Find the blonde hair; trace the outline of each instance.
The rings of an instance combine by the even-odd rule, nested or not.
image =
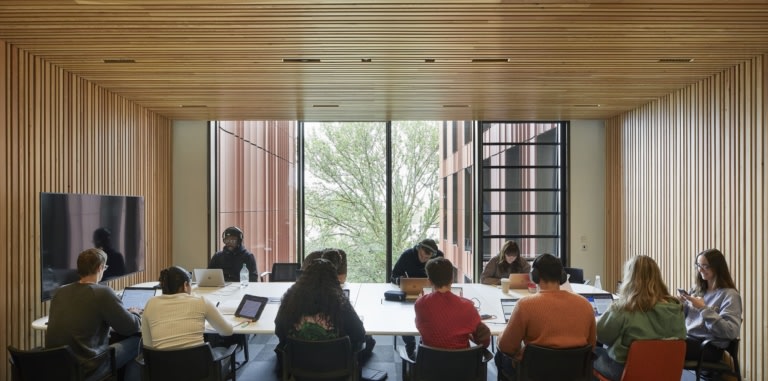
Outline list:
[[[662,302],[675,302],[679,303],[675,298],[671,296],[666,285],[663,281],[660,270],[657,264],[650,256],[640,255],[634,257],[627,261],[624,267],[624,277],[619,292],[619,299],[613,304],[613,308],[621,309],[632,312],[640,311],[643,312],[652,310],[657,303]]]

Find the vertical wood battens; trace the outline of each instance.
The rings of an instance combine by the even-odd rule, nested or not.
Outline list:
[[[0,118],[4,126],[0,139],[1,173],[5,181],[0,189],[0,209],[4,211],[0,224],[0,241],[3,247],[0,269],[5,276],[3,289],[0,293],[0,324],[4,333],[0,338],[0,348],[12,345],[25,349],[43,345],[43,333],[31,330],[31,321],[47,314],[49,303],[40,301],[40,246],[39,192],[65,192],[139,195],[145,198],[145,236],[146,264],[144,272],[110,282],[115,290],[139,282],[156,280],[160,269],[172,263],[170,241],[164,238],[159,243],[155,237],[166,237],[171,230],[171,122],[132,103],[8,44],[0,41],[0,90]],[[9,378],[7,351],[3,350],[3,359],[0,363],[0,378]]]
[[[768,205],[768,172],[765,167],[768,120],[768,55],[762,55],[642,107],[606,121],[606,192],[606,277],[610,283],[619,279],[624,261],[637,254],[648,254],[658,261],[670,289],[691,286],[696,273],[693,267],[695,254],[712,246],[724,252],[744,303],[741,352],[742,373],[749,381],[768,378],[765,362],[768,337],[765,327],[768,315],[766,246]]]

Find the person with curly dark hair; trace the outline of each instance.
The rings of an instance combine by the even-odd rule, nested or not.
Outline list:
[[[321,258],[312,260],[295,283],[286,292],[283,297],[275,319],[275,333],[280,341],[275,350],[277,354],[277,372],[282,370],[282,351],[286,344],[288,336],[306,340],[327,340],[345,336],[349,337],[353,350],[360,349],[365,341],[365,328],[350,302],[344,295],[338,279],[336,266],[328,259]]]

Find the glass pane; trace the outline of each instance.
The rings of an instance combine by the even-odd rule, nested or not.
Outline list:
[[[485,197],[490,200],[491,206],[488,211],[493,212],[505,211],[509,212],[513,211],[518,212],[560,212],[560,192],[556,191],[485,191]]]
[[[315,250],[332,247],[344,250],[347,254],[348,282],[381,282],[385,280],[386,268],[385,246],[386,242],[385,217],[386,174],[385,157],[386,127],[385,123],[343,122],[327,123],[305,123],[305,250],[307,254]]]

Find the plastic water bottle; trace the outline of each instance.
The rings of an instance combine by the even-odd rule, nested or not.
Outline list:
[[[241,287],[247,287],[249,284],[249,272],[247,267],[245,263],[244,263],[241,270],[240,271],[240,283]]]
[[[600,275],[596,275],[595,280],[595,282],[594,287],[598,289],[602,290],[601,280]]]

